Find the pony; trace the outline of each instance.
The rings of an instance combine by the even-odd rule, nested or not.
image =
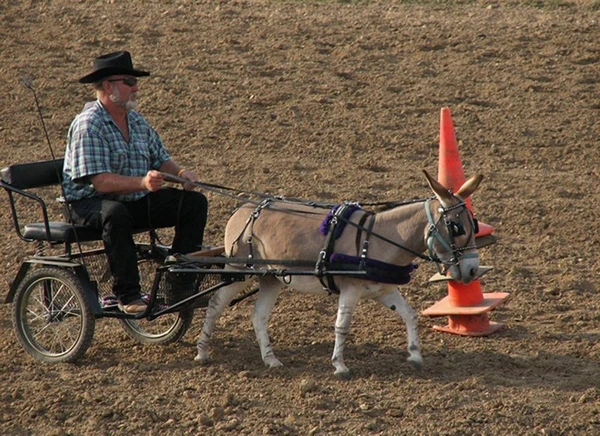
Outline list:
[[[409,281],[414,259],[418,257],[435,263],[441,273],[452,279],[466,284],[477,278],[479,259],[475,242],[477,223],[464,201],[478,188],[483,175],[472,176],[454,193],[423,171],[434,196],[397,205],[375,213],[356,207],[346,215],[330,213],[311,204],[275,199],[257,204],[245,204],[236,210],[228,221],[225,232],[225,256],[229,258],[223,270],[249,270],[265,266],[272,268],[285,267],[292,271],[306,269],[306,265],[315,265],[314,273],[279,276],[271,274],[259,275],[257,296],[251,319],[264,364],[271,368],[283,366],[274,353],[267,328],[271,312],[282,290],[287,287],[303,293],[339,295],[335,324],[335,343],[331,360],[338,378],[350,379],[350,371],[344,362],[344,349],[354,311],[360,299],[372,299],[396,313],[406,324],[408,347],[408,365],[420,370],[423,362],[417,327],[417,314],[401,295],[398,285]],[[219,317],[235,296],[245,288],[250,277],[246,275],[244,280],[236,281],[218,290],[210,300],[202,330],[198,339],[196,361],[208,364],[210,339]]]

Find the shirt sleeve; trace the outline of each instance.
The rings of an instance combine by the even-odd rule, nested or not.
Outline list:
[[[101,125],[90,118],[84,117],[77,117],[71,125],[69,132],[69,148],[68,157],[70,161],[71,176],[74,181],[80,181],[92,175],[111,171],[110,158],[110,146],[101,131]]]

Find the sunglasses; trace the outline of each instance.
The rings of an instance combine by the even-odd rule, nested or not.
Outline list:
[[[126,85],[130,87],[131,87],[135,86],[138,82],[138,79],[135,77],[125,77],[127,78],[115,79],[106,80],[109,82],[117,82],[121,81],[122,82]]]

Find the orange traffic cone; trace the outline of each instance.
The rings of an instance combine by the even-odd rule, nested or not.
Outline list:
[[[483,293],[478,279],[466,284],[451,280],[445,279],[448,283],[448,296],[424,311],[423,314],[427,316],[448,316],[449,322],[448,326],[433,326],[434,330],[469,336],[486,336],[504,327],[504,324],[489,322],[488,312],[500,305],[508,298],[509,293]],[[440,136],[440,153],[438,181],[448,188],[457,191],[465,181],[462,165],[459,154],[453,125],[449,109],[442,108],[441,113]],[[491,235],[493,228],[486,224],[480,222],[477,237]],[[465,202],[468,208],[473,212],[471,201],[468,197]],[[482,267],[481,270],[489,270],[491,267]]]
[[[455,192],[464,184],[465,178],[461,161],[458,150],[455,132],[449,108],[442,108],[440,119],[440,144],[439,153],[438,180],[446,187]],[[489,225],[479,221],[479,230],[475,237],[481,237],[493,234],[493,228]],[[472,213],[474,213],[470,198],[467,198],[465,202]]]

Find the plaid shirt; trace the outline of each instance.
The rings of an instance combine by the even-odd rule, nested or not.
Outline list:
[[[88,177],[96,174],[109,172],[126,176],[145,176],[150,169],[159,169],[170,157],[158,134],[138,112],[132,110],[127,113],[130,141],[126,142],[121,132],[99,100],[86,104],[84,109],[73,121],[69,130],[63,170],[63,184],[67,202],[92,197],[100,197],[120,201],[134,201],[147,195],[146,191],[117,195],[97,193]]]

